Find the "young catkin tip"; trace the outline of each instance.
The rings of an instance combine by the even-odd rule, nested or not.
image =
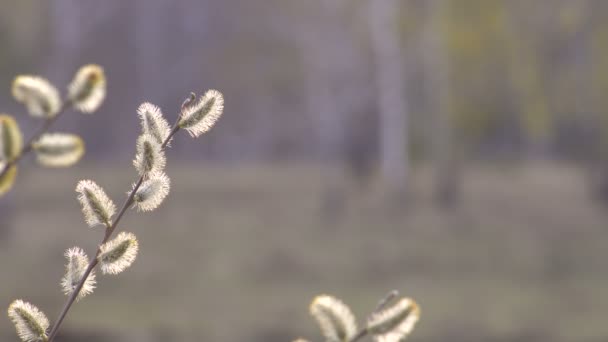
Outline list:
[[[140,105],[137,111],[140,118],[143,133],[151,135],[160,146],[169,135],[171,130],[169,124],[163,115],[160,108],[150,103],[147,102]]]
[[[21,151],[23,143],[23,139],[21,131],[16,121],[12,116],[5,114],[0,114],[0,161],[10,161],[19,155]]]
[[[367,330],[372,335],[376,341],[387,342],[396,342],[401,341],[410,334],[414,327],[420,316],[420,311],[418,305],[411,298],[403,298],[391,306],[385,309],[375,313],[370,316],[367,322]]]
[[[328,342],[344,342],[349,340],[357,334],[357,328],[355,318],[348,306],[341,301],[331,296],[326,295],[322,295],[315,298],[310,305],[310,313],[317,321],[320,327],[322,333]]]
[[[136,157],[133,161],[133,163],[140,176],[147,175],[154,173],[162,172],[166,164],[166,159],[164,151],[162,150],[161,146],[151,134],[143,134],[137,139],[136,150]]]
[[[12,93],[14,98],[19,102],[25,105],[31,116],[38,117],[49,118],[55,116],[61,108],[61,101],[59,93],[55,87],[47,80],[41,77],[28,75],[20,75],[15,78],[12,85]]]
[[[90,180],[81,180],[77,185],[76,190],[79,194],[78,199],[81,204],[86,223],[91,227],[99,224],[103,225],[110,226],[112,217],[116,210],[115,204],[112,201],[106,194],[103,189],[94,182]]]
[[[106,79],[102,66],[91,64],[82,67],[78,70],[68,87],[68,99],[76,110],[85,113],[91,113],[97,110],[104,100],[106,92]]]
[[[192,137],[197,137],[211,129],[222,114],[224,106],[223,94],[216,90],[208,90],[195,104],[186,106],[178,124],[180,128],[186,129]]]
[[[138,250],[138,242],[134,234],[127,232],[121,232],[112,240],[107,242],[100,247],[100,252],[98,259],[101,269],[104,274],[117,274],[122,272],[132,264],[136,258]]]
[[[84,154],[85,150],[84,142],[78,135],[61,133],[48,133],[41,136],[37,141],[32,144],[33,149],[36,153],[37,161],[42,165],[50,167],[65,167],[70,166],[79,161]]]
[[[45,314],[32,304],[19,300],[15,300],[10,305],[8,309],[8,316],[15,326],[17,333],[21,340],[26,342],[43,341],[47,341],[47,330],[49,326],[49,322]]]
[[[137,207],[139,211],[151,211],[157,208],[168,194],[170,189],[170,180],[168,176],[162,172],[148,174],[148,179],[143,182],[133,197],[135,206]],[[134,183],[133,187],[135,187]]]
[[[66,250],[65,255],[67,261],[65,274],[61,281],[61,286],[65,295],[71,295],[76,288],[84,274],[89,264],[88,257],[81,248],[74,247]],[[79,300],[94,291],[96,285],[96,281],[94,271],[92,271],[88,276],[83,285],[76,298]]]
[[[4,175],[0,177],[0,197],[8,192],[12,187],[15,181],[17,172],[17,165],[12,165],[14,166],[10,166],[8,170],[4,174]],[[3,170],[6,164],[5,162],[0,161],[0,170]]]

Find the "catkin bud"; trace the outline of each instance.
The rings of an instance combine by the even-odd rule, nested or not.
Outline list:
[[[370,316],[367,323],[367,331],[374,336],[376,340],[386,342],[397,342],[403,340],[413,329],[420,316],[420,311],[418,306],[411,298],[403,298],[390,307],[375,313]]]
[[[49,326],[49,322],[46,316],[38,308],[31,304],[20,300],[15,300],[10,305],[8,309],[8,315],[10,319],[16,327],[17,333],[21,340],[26,342],[43,341],[47,341],[47,335],[46,333]]]
[[[133,162],[134,165],[140,175],[148,175],[151,173],[155,173],[162,172],[166,164],[166,160],[164,152],[159,144],[151,134],[143,134],[137,139],[136,150],[137,150],[136,157]]]
[[[68,87],[68,98],[76,110],[85,113],[91,113],[98,109],[105,97],[106,91],[106,80],[103,68],[98,65],[91,64],[81,67],[78,71],[71,82]]]
[[[90,180],[81,180],[77,186],[75,191],[79,193],[78,200],[80,201],[85,220],[90,227],[100,224],[105,225],[109,227],[111,223],[111,217],[114,215],[116,208],[113,202],[106,194],[103,189],[94,182]]]
[[[12,116],[4,114],[0,114],[0,161],[10,161],[16,157],[21,153],[23,142],[22,134],[17,123]]]
[[[9,169],[0,178],[0,196],[4,195],[6,193],[11,189],[15,181],[17,172],[17,165],[13,165],[9,167]],[[5,162],[0,161],[0,171],[3,170],[6,164]]]
[[[186,106],[179,122],[179,127],[187,130],[192,137],[197,137],[206,132],[212,127],[222,114],[224,105],[223,95],[218,90],[208,90],[200,99],[197,103]]]
[[[159,145],[162,145],[165,140],[169,135],[171,130],[167,121],[164,117],[159,107],[147,102],[140,105],[137,111],[140,118],[143,133],[151,135]]]
[[[120,273],[130,266],[134,261],[137,255],[138,249],[138,242],[134,234],[126,232],[120,232],[116,238],[103,244],[100,248],[100,252],[98,259],[101,269],[104,274],[116,274]]]
[[[41,136],[32,146],[36,154],[38,162],[44,166],[55,167],[65,167],[70,166],[78,162],[85,152],[85,148],[83,140],[78,136],[73,134],[55,133],[48,133]]]
[[[61,287],[66,295],[71,295],[84,275],[89,263],[87,255],[85,254],[83,250],[77,247],[66,250],[65,255],[67,259],[66,270],[65,274],[61,281]],[[92,271],[88,276],[78,294],[77,299],[78,300],[91,293],[92,293],[96,285],[96,281],[94,271]]]
[[[354,316],[349,308],[341,301],[331,296],[323,295],[315,298],[310,306],[310,313],[317,321],[320,327],[322,333],[328,342],[339,342],[348,341],[358,333]]]
[[[13,80],[12,91],[13,97],[19,102],[25,105],[30,115],[37,117],[50,118],[56,115],[61,110],[61,101],[59,93],[55,87],[47,80],[38,76],[24,75],[20,75]]]
[[[151,211],[157,208],[168,194],[170,187],[170,178],[161,172],[149,174],[148,180],[144,181],[136,192],[133,198],[134,200],[134,204],[138,209],[140,211]]]

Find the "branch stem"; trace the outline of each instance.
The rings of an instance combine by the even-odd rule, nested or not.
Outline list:
[[[355,342],[363,338],[368,335],[368,330],[365,328],[364,328],[358,332],[350,341],[351,342]]]
[[[392,290],[379,302],[374,312],[375,313],[379,312],[385,308],[389,304],[400,294],[397,290]],[[369,334],[367,327],[362,329],[348,342],[355,342],[363,338]]]

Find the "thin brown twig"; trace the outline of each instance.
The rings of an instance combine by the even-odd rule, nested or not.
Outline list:
[[[38,131],[32,136],[30,138],[23,147],[19,154],[12,159],[6,162],[0,172],[0,179],[4,176],[12,166],[17,164],[21,160],[23,156],[32,151],[33,147],[33,143],[40,138],[43,134],[47,132],[52,125],[71,105],[71,101],[66,100],[56,115],[45,119],[44,123]]]
[[[133,204],[135,194],[143,182],[144,178],[142,174],[122,206],[118,214],[111,225],[107,227],[102,241],[99,245],[94,257],[91,258],[88,266],[80,280],[68,298],[49,334],[47,341],[52,342],[56,336],[63,321],[88,277],[98,264],[98,257],[101,251],[101,246],[109,240],[113,233],[129,206]],[[162,144],[160,150],[164,150],[171,139],[180,129],[179,122],[185,105],[182,105],[182,109],[175,122],[169,134]]]
[[[375,313],[379,312],[384,309],[388,305],[400,294],[397,290],[392,290],[382,299],[379,302],[374,312]]]
[[[396,298],[399,294],[400,293],[396,290],[392,290],[382,299],[379,302],[375,310],[374,309],[374,313],[376,313],[382,310]],[[363,338],[368,335],[369,331],[368,332],[367,327],[363,328],[358,332],[353,337],[350,341],[351,342],[355,342]]]

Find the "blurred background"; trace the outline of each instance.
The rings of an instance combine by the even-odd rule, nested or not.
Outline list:
[[[78,1],[0,0],[0,111],[15,114],[28,137],[40,126],[10,96],[10,85],[17,73],[41,74],[63,90],[81,64],[98,63],[106,69],[109,95],[100,110],[91,116],[68,112],[53,128],[83,135],[88,152],[78,166],[64,170],[40,169],[28,155],[12,191],[0,200],[0,307],[19,297],[36,304],[54,321],[65,300],[59,288],[65,249],[77,245],[92,253],[104,233],[85,227],[73,189],[79,179],[95,179],[118,204],[137,176],[131,165],[139,126],[136,109],[145,100],[161,106],[171,122],[186,94],[215,88],[225,93],[225,114],[212,131],[196,140],[180,133],[168,154],[172,192],[161,208],[147,215],[129,211],[121,226],[139,236],[141,253],[129,271],[115,277],[100,276],[97,292],[74,306],[61,331],[61,341],[288,341],[301,336],[322,341],[315,322],[308,315],[308,304],[317,293],[333,294],[349,304],[361,322],[389,290],[396,289],[418,301],[423,315],[410,341],[604,341],[608,333],[608,274],[606,270],[608,234],[608,2],[599,0],[284,0]],[[0,340],[18,339],[7,317],[0,319]]]

